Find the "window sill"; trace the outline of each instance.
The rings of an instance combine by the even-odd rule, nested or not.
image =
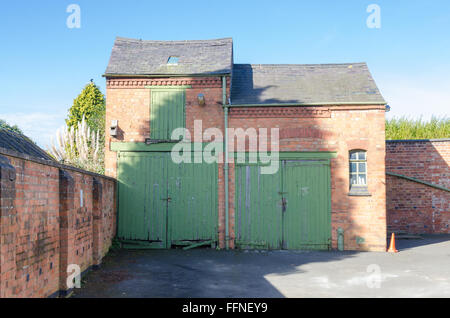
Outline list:
[[[355,187],[351,188],[348,194],[348,196],[371,196],[371,194],[368,190],[368,187],[364,186],[360,186],[362,187]]]

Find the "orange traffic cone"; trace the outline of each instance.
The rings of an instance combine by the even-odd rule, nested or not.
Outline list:
[[[395,233],[392,233],[391,238],[389,249],[388,248],[387,252],[392,253],[397,253],[398,251],[395,246]]]

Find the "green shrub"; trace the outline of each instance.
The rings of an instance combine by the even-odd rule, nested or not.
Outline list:
[[[446,117],[439,118],[433,116],[429,121],[425,121],[421,118],[417,119],[411,119],[406,117],[394,118],[386,120],[386,140],[411,139],[431,139],[450,138],[450,118]]]

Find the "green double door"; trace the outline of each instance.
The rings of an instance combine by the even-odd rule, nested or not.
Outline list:
[[[329,249],[331,242],[331,205],[330,172],[329,160],[281,160],[278,172],[274,174],[261,174],[261,165],[236,165],[235,176],[236,180],[235,207],[235,233],[237,246],[243,248],[296,249]]]
[[[172,161],[170,152],[124,152],[119,154],[118,163],[118,214],[118,238],[126,240],[144,241],[154,248],[169,248],[173,245],[186,245],[203,241],[217,241],[217,224],[218,220],[217,209],[217,165],[204,163],[185,163],[177,164]]]

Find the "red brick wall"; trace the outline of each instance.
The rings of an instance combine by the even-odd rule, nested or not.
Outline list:
[[[393,176],[387,176],[386,184],[387,196],[387,218],[388,230],[392,232],[405,232],[411,234],[450,234],[450,193],[408,180]],[[412,140],[408,141],[386,141],[386,171],[422,180],[426,182],[444,187],[450,188],[450,140],[437,140],[433,141],[419,140]]]
[[[108,249],[115,232],[115,180],[63,166],[48,164],[39,160],[34,160],[9,152],[0,151],[1,210],[0,225],[0,297],[46,297],[57,294],[59,290],[66,290],[67,264],[78,264],[83,272],[92,265],[100,264],[102,257]],[[103,199],[100,204],[94,200],[94,182],[94,177],[103,187],[100,195]],[[83,190],[83,207],[80,206],[80,190]]]
[[[241,109],[243,111],[230,110],[229,127],[241,128],[245,129],[251,127],[280,128],[281,151],[335,151],[339,154],[331,163],[332,187],[332,247],[337,248],[337,228],[342,227],[345,232],[345,248],[355,250],[375,250],[384,251],[386,246],[385,182],[385,126],[384,107],[370,105],[365,106],[298,107],[276,108],[263,115],[251,110]],[[143,87],[149,85],[192,85],[192,88],[186,90],[186,127],[192,132],[194,119],[203,119],[203,130],[212,127],[223,129],[222,91],[220,77],[215,78],[157,79],[107,79],[107,90],[106,123],[110,123],[113,118],[119,120],[120,133],[117,139],[107,136],[106,151],[106,174],[116,177],[116,153],[109,150],[110,142],[125,141],[144,142],[150,132],[149,118],[150,100],[150,90]],[[348,195],[349,185],[348,152],[353,149],[367,149],[369,174],[368,179],[371,196],[357,197]],[[225,206],[223,165],[219,164],[219,183],[218,187],[219,209],[219,234],[220,246],[224,247],[225,227]],[[230,194],[229,201],[230,211],[229,226],[231,239],[234,239],[234,169],[230,164],[229,176]],[[197,106],[197,93],[204,93],[206,100],[206,106]],[[358,237],[364,238],[364,243],[360,244],[355,243]],[[227,96],[229,96],[229,79],[227,85]]]
[[[216,127],[223,130],[222,89],[222,81],[221,77],[202,77],[198,78],[186,78],[160,79],[144,80],[120,79],[115,80],[111,79],[107,79],[106,104],[106,124],[108,128],[112,120],[118,120],[119,132],[117,138],[112,138],[106,133],[105,170],[107,175],[116,178],[116,153],[109,150],[110,141],[143,142],[150,137],[150,89],[145,89],[144,86],[173,85],[189,85],[193,88],[186,90],[186,127],[192,132],[192,138],[194,138],[193,132],[194,120],[202,120],[204,129],[211,127]],[[197,96],[200,92],[205,95],[205,106],[198,106]],[[229,79],[227,91],[229,96]]]
[[[101,263],[102,258],[106,255],[116,234],[116,182],[109,179],[97,178],[101,183],[101,191],[100,195],[101,201],[94,200],[94,203],[98,202],[97,207],[94,204],[94,240],[93,263],[97,265]]]

